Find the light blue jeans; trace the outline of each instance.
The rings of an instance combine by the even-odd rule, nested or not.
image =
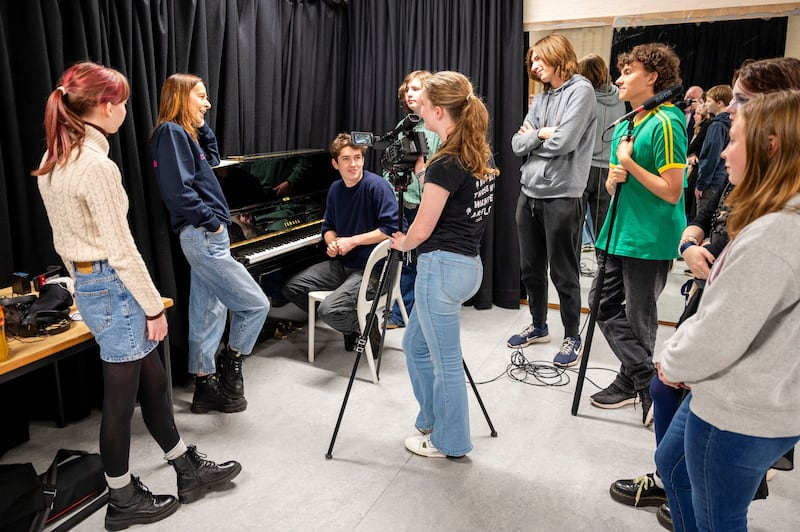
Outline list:
[[[416,300],[403,339],[403,345],[413,391],[421,409],[414,424],[420,429],[432,429],[431,441],[438,450],[449,456],[462,456],[472,449],[470,434],[467,394],[460,339],[460,314],[463,303],[476,293],[481,283],[483,270],[480,256],[471,257],[440,250],[421,254],[418,259],[415,287]]]
[[[159,343],[146,338],[146,314],[119,277],[116,271],[106,260],[93,262],[91,273],[84,273],[74,270],[75,285],[74,289],[76,304],[84,322],[91,332],[100,348],[101,360],[111,363],[129,362],[145,358]]]
[[[770,438],[749,436],[721,430],[698,417],[690,411],[691,394],[680,406],[656,452],[656,464],[667,494],[674,530],[678,532],[695,530],[728,532],[747,531],[747,510],[765,473],[777,460],[797,443],[800,437]]]
[[[228,346],[231,350],[247,355],[251,353],[266,319],[270,306],[268,298],[242,264],[233,259],[230,253],[230,244],[227,229],[216,235],[202,228],[187,226],[180,232],[180,241],[183,252],[191,268],[191,277],[189,307],[189,372],[195,374],[215,374],[215,355],[226,324],[226,309],[232,313]]]

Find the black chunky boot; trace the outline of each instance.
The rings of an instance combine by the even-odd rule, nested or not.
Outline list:
[[[212,410],[216,410],[225,413],[231,413],[244,411],[247,407],[247,402],[244,397],[236,398],[229,396],[225,389],[220,383],[216,375],[210,375],[195,378],[195,390],[191,407],[192,413],[206,413]]]
[[[230,461],[220,464],[205,459],[205,455],[197,451],[195,446],[191,445],[183,455],[169,462],[175,469],[177,473],[178,494],[180,502],[186,504],[193,502],[203,497],[206,492],[215,490],[234,479],[241,472],[241,466],[238,462]]]
[[[232,351],[226,347],[220,354],[216,360],[217,368],[217,372],[220,382],[229,396],[235,399],[244,398],[244,387],[242,369],[243,362],[245,357],[239,353]]]
[[[154,495],[141,482],[138,477],[131,476],[131,483],[122,488],[109,490],[110,498],[105,519],[105,529],[111,531],[117,531],[125,529],[132,525],[153,523],[163,519],[174,513],[180,504],[173,495]]]

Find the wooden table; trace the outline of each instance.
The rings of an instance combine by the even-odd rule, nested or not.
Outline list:
[[[65,420],[61,386],[58,368],[58,361],[96,345],[94,338],[86,325],[81,321],[74,321],[67,331],[50,336],[40,336],[29,338],[8,338],[9,352],[9,358],[5,361],[0,362],[0,383],[6,382],[22,375],[51,364],[54,366],[57,403],[57,416],[56,421],[58,428],[66,425]],[[172,388],[171,365],[168,336],[160,343],[162,359],[166,370],[168,385],[168,397],[172,405]],[[9,288],[0,289],[0,297],[7,297],[12,294]],[[173,300],[169,298],[162,298],[166,309],[173,306]]]

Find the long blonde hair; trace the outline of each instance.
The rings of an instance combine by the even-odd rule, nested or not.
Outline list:
[[[473,92],[472,84],[463,74],[451,71],[443,71],[432,75],[424,83],[424,99],[434,106],[440,106],[447,111],[454,123],[454,127],[436,153],[430,158],[429,163],[445,156],[451,156],[478,179],[486,179],[490,175],[499,175],[499,170],[488,165],[493,156],[487,140],[489,117],[485,104]]]
[[[727,222],[728,233],[732,239],[746,226],[762,216],[781,210],[790,199],[800,192],[800,99],[800,90],[787,90],[765,94],[757,94],[742,107],[736,119],[744,121],[746,159],[745,168],[741,180],[727,200],[732,210]],[[777,140],[772,146],[769,137],[773,137]]]
[[[198,83],[202,83],[203,79],[193,74],[183,73],[177,73],[168,77],[162,86],[159,113],[155,127],[153,131],[165,122],[173,122],[181,126],[196,142],[198,138],[188,104],[191,91]]]

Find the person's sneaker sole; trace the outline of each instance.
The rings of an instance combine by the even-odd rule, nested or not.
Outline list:
[[[637,399],[633,397],[632,398],[626,399],[620,402],[612,404],[606,404],[597,402],[593,399],[590,398],[590,401],[593,406],[605,409],[615,409],[635,404]]]
[[[523,343],[515,345],[507,341],[507,347],[514,348],[520,348],[529,346],[533,344],[540,343],[550,343],[550,336],[549,334],[546,336],[534,338]]]
[[[243,397],[221,406],[204,403],[199,403],[193,402],[190,408],[191,412],[197,414],[203,414],[208,413],[211,411],[218,411],[224,413],[235,413],[245,411],[248,405],[247,400]]]
[[[644,421],[643,423],[645,427],[650,427],[654,422],[654,405],[651,404],[650,408],[649,408],[647,413],[645,416]]]

